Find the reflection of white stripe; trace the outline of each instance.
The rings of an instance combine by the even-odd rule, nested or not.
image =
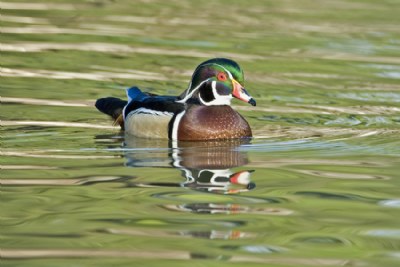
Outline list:
[[[171,135],[172,140],[178,140],[178,130],[180,122],[185,113],[185,111],[180,112],[182,113],[177,114],[177,115],[173,123],[172,130],[172,137]]]
[[[215,98],[216,99],[219,95],[217,91],[216,84],[218,82],[214,81],[212,83],[212,91]]]
[[[173,140],[172,138],[171,142],[172,156],[172,163],[174,167],[181,168],[180,161],[181,160],[179,154],[178,140]]]

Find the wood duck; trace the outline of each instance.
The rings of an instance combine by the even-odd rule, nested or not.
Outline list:
[[[247,92],[243,86],[244,80],[243,71],[235,61],[223,58],[214,58],[201,63],[195,70],[188,88],[179,96],[161,96],[145,93],[136,87],[127,89],[128,101],[112,97],[98,99],[95,104],[98,110],[113,117],[125,132],[139,137],[152,138],[159,138],[184,141],[191,141],[224,139],[245,138],[252,137],[252,131],[247,121],[237,112],[231,108],[230,104],[233,97],[255,106],[256,102]]]

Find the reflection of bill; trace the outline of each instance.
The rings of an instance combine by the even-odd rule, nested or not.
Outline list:
[[[201,170],[195,169],[190,170],[188,169],[182,169],[182,173],[186,180],[182,185],[196,190],[205,191],[216,193],[237,193],[247,191],[253,189],[256,185],[250,181],[250,176],[253,171],[251,170],[237,171],[239,172],[232,173],[230,169],[221,169],[213,170],[205,169]]]
[[[172,166],[181,170],[183,176],[186,180],[181,183],[171,183],[167,182],[157,183],[143,183],[136,185],[145,187],[150,186],[172,186],[187,187],[196,190],[209,192],[230,194],[248,191],[255,188],[255,184],[250,180],[253,170],[247,170],[233,171],[232,168],[242,166],[248,163],[247,154],[237,148],[241,145],[249,142],[245,139],[227,140],[204,142],[175,142],[159,140],[148,140],[130,136],[125,136],[125,145],[128,150],[124,155],[127,159],[126,165],[133,167],[168,167]],[[142,149],[146,148],[153,153],[138,153],[136,149]],[[163,147],[169,150],[162,150]],[[130,148],[133,152],[128,152]]]

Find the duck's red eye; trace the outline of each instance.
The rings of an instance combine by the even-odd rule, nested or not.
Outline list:
[[[217,77],[219,81],[226,81],[227,79],[227,77],[225,73],[221,72],[219,73],[218,73]]]

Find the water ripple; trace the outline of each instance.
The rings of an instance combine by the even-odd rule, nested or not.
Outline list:
[[[296,238],[295,237],[294,242],[305,243],[321,245],[325,244],[344,245],[350,245],[353,243],[348,240],[336,237],[328,236],[309,236],[307,237]]]
[[[1,51],[18,52],[39,52],[43,51],[66,50],[92,51],[110,53],[138,53],[143,54],[158,55],[194,57],[197,58],[210,58],[215,57],[214,53],[209,52],[178,49],[172,49],[152,47],[137,47],[121,44],[87,42],[89,43],[43,43],[37,42],[33,43],[29,42],[19,42],[15,43],[0,44]],[[242,60],[257,60],[266,59],[262,56],[249,54],[243,54],[228,52],[221,52],[217,54],[222,57],[234,58]],[[11,32],[17,31],[23,32],[25,30],[18,28],[5,29]],[[87,30],[81,30],[77,32],[85,35],[87,31],[94,35],[94,31]],[[24,28],[29,34],[39,29],[33,28]],[[51,33],[53,31],[58,32],[61,30],[50,28],[47,30]],[[74,29],[70,29],[71,33],[78,31]],[[4,26],[2,30],[4,33]]]
[[[377,199],[370,197],[365,197],[358,195],[354,194],[338,193],[323,192],[313,191],[298,191],[293,193],[296,195],[300,195],[303,196],[319,198],[320,199],[324,199],[328,200],[329,199],[341,200],[356,201],[368,203],[375,203]]]
[[[149,80],[153,81],[155,80],[162,81],[171,80],[160,74],[155,75],[155,73],[147,73],[145,76],[145,72],[141,71],[138,73],[133,73],[133,71],[123,73],[107,72],[92,72],[88,73],[78,72],[54,71],[50,70],[29,69],[20,69],[0,68],[0,72],[2,76],[9,77],[32,78],[60,79],[83,79],[87,80],[104,81],[109,81],[113,79],[122,79],[145,80]]]
[[[321,154],[335,155],[340,154],[351,154],[362,153],[392,155],[396,155],[400,154],[400,147],[395,146],[393,143],[388,143],[369,145],[367,143],[363,144],[350,144],[351,139],[348,139],[348,143],[336,140],[328,141],[321,141],[309,139],[296,139],[298,140],[280,141],[271,141],[260,143],[256,143],[247,145],[243,145],[237,148],[238,151],[259,152],[274,152],[297,151],[309,151],[314,150]]]

